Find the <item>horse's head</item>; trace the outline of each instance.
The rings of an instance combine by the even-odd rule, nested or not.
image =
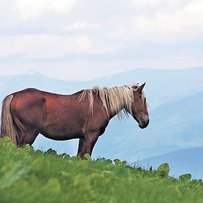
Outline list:
[[[133,86],[133,89],[134,101],[132,105],[132,111],[131,113],[133,117],[138,123],[140,128],[144,128],[148,126],[149,122],[149,117],[148,108],[145,95],[143,89],[145,85],[145,82],[144,84],[136,86]]]

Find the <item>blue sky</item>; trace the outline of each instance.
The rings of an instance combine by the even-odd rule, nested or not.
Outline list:
[[[32,71],[36,71],[51,77],[72,80],[87,80],[115,73],[137,68],[148,68],[175,69],[196,67],[203,66],[203,0],[111,0],[96,1],[92,0],[6,0],[0,0],[0,74],[19,74]]]

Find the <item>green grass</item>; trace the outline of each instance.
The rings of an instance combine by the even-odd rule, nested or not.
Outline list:
[[[88,155],[85,160],[81,160],[77,157],[71,157],[65,154],[61,155],[57,155],[52,149],[44,153],[40,151],[34,151],[29,145],[22,148],[18,148],[11,143],[10,139],[6,138],[1,138],[0,143],[0,202],[5,203],[74,203],[79,202],[84,203],[88,202],[113,203],[177,203],[203,203],[203,185],[201,180],[190,180],[191,176],[187,175],[182,176],[179,180],[174,178],[168,177],[169,167],[166,163],[162,165],[156,171],[148,170],[148,171],[126,165],[126,163],[119,160],[110,160],[102,159],[92,160]]]

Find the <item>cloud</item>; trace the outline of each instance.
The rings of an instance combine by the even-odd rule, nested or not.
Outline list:
[[[75,67],[86,70],[90,67],[99,67],[105,70],[101,74],[105,75],[105,71],[111,70],[115,72],[117,69],[122,70],[139,67],[154,67],[158,68],[167,67],[176,68],[194,66],[203,64],[202,54],[203,16],[203,2],[199,0],[124,0],[100,1],[88,0],[84,1],[72,0],[10,0],[6,1],[0,0],[0,63],[4,63],[5,67],[18,62],[19,69],[23,66],[32,68],[43,63],[41,68],[50,66],[49,60],[64,67]]]
[[[174,1],[158,0],[152,1],[148,0],[140,1],[136,0],[132,0],[135,8],[139,10],[138,15],[132,15],[127,22],[122,22],[120,28],[114,32],[116,37],[121,38],[127,37],[131,41],[137,42],[144,41],[149,41],[159,43],[170,43],[174,41],[192,40],[196,37],[201,37],[203,33],[203,3],[201,0],[181,1],[180,0]]]
[[[35,0],[16,0],[15,4],[13,5],[13,9],[16,9],[20,14],[22,19],[24,20],[28,20],[31,18],[36,18],[41,16],[47,13],[52,14],[52,12],[63,13],[65,13],[64,14],[69,12],[75,4],[77,0]]]
[[[64,26],[65,29],[70,30],[77,30],[92,29],[96,29],[101,28],[101,25],[98,23],[92,23],[88,22],[81,20],[83,21],[77,21],[70,24],[71,25]]]
[[[141,0],[143,1],[137,0],[131,0],[131,2],[132,4],[140,9],[145,8],[149,8],[153,7],[156,11],[164,8],[171,9],[171,6],[173,9],[177,9],[178,6],[183,5],[188,3],[188,0],[170,0],[172,1],[164,0]]]
[[[34,35],[29,34],[29,35],[10,36],[0,37],[0,57],[7,57],[15,55],[22,55],[27,58],[47,58],[51,57],[56,58],[61,58],[68,55],[92,55],[108,53],[112,53],[117,50],[117,49],[110,44],[106,44],[98,41],[97,42],[92,40],[86,35],[77,35],[73,36],[67,35],[62,35],[40,34],[32,34]]]

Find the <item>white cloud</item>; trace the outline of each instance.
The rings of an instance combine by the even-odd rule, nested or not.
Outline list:
[[[146,41],[166,43],[171,43],[171,41],[193,40],[196,37],[201,37],[203,33],[203,1],[199,0],[187,0],[183,1],[177,0],[168,1],[164,0],[146,0],[142,1],[136,0],[132,0],[134,4],[135,8],[142,9],[137,15],[132,15],[127,22],[123,21],[123,25],[115,31],[115,36],[119,38],[124,38],[125,35],[131,41]]]
[[[171,8],[169,7],[177,8],[178,5],[179,7],[179,5],[188,3],[188,0],[169,0],[171,1],[165,0],[141,0],[143,1],[137,0],[131,0],[131,3],[135,5],[134,6],[138,7],[140,9],[148,7],[155,7],[153,8],[158,9],[164,7]]]
[[[72,0],[0,0],[0,64],[4,63],[4,67],[8,67],[7,62],[14,65],[17,60],[19,69],[23,66],[34,70],[38,66],[43,70],[50,66],[49,59],[56,64],[53,69],[58,66],[78,68],[82,74],[90,67],[101,68],[103,72],[99,74],[103,75],[109,71],[123,70],[138,67],[169,67],[174,68],[200,66],[203,64],[202,56],[203,16],[203,0],[128,0],[110,1],[106,0],[100,1],[88,0],[84,1]],[[58,73],[62,75],[62,69]],[[43,61],[43,65],[39,63]]]
[[[13,9],[17,9],[17,10],[20,14],[23,20],[29,20],[29,18],[34,18],[39,17],[48,12],[68,13],[72,8],[75,4],[77,0],[16,0],[16,2],[13,6]]]
[[[97,54],[112,53],[118,49],[109,44],[104,44],[101,42],[93,42],[89,37],[84,35],[72,36],[39,34],[33,35],[26,35],[2,37],[0,39],[0,57],[6,57],[21,54],[28,58],[42,58],[55,57],[59,58],[70,54],[73,55],[73,54],[77,55],[86,54],[84,55]]]
[[[40,34],[38,35],[27,35],[13,36],[1,38],[0,43],[1,43],[0,50],[0,56],[7,56],[11,55],[20,54],[24,55],[29,58],[33,58],[54,57],[62,57],[67,54],[80,54],[84,53],[91,52],[92,48],[92,46],[91,42],[87,37],[83,36],[58,36],[52,35]]]
[[[83,20],[84,21],[77,21],[72,23],[72,24],[65,26],[64,25],[64,29],[70,30],[74,30],[87,29],[96,29],[101,28],[101,25],[98,23],[93,23],[87,22]]]

